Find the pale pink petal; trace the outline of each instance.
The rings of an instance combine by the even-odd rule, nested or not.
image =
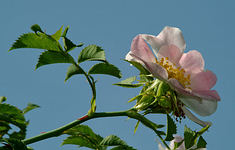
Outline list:
[[[182,95],[191,96],[192,95],[192,91],[190,89],[186,89],[181,85],[179,81],[174,78],[170,78],[168,81],[168,82],[172,89],[173,89],[177,92]],[[201,98],[196,97],[199,99]]]
[[[184,53],[181,58],[179,62],[182,67],[186,72],[191,73],[196,73],[200,72],[204,70],[204,60],[201,54],[199,54],[201,53],[195,50],[191,50],[193,51],[189,51],[188,53]]]
[[[155,36],[146,34],[142,34],[142,38],[147,41],[148,44],[152,47],[153,51],[155,54],[156,56],[158,52],[162,45],[166,44],[165,43],[162,39],[160,39]]]
[[[180,136],[176,135],[174,136],[174,140],[171,141],[169,145],[170,148],[173,149],[174,149],[175,145],[175,143],[179,143],[184,139]],[[185,150],[185,146],[183,141],[182,144],[175,150]]]
[[[194,95],[202,98],[203,99],[215,101],[220,101],[220,97],[216,90],[193,90],[192,93]]]
[[[212,98],[207,95],[208,93],[203,95],[203,94],[202,90],[199,96],[199,91],[193,92],[192,91],[188,89],[184,89],[176,79],[171,79],[167,81],[169,82],[171,87],[178,93],[178,98],[188,107],[193,111],[198,114],[202,116],[206,116],[210,115],[216,111],[217,107],[217,100],[215,99],[210,99],[208,98]]]
[[[210,101],[218,101],[220,100],[220,96],[218,95],[217,91],[213,90],[197,90],[185,89],[179,82],[179,81],[173,78],[172,78],[168,80],[168,82],[173,89],[181,95],[183,95],[191,97],[198,100],[203,99]]]
[[[166,26],[157,37],[158,38],[164,41],[165,42],[164,45],[170,45],[172,44],[178,47],[181,51],[182,53],[186,47],[185,41],[181,31],[179,28]]]
[[[217,107],[217,101],[211,101],[203,99],[199,100],[194,98],[195,97],[185,96],[180,95],[179,97],[178,95],[178,99],[183,102],[186,106],[196,113],[201,116],[208,116],[212,114],[216,111]]]
[[[174,64],[178,65],[178,63],[182,55],[182,53],[179,48],[174,45],[165,45],[163,46],[162,46],[157,54],[157,56],[159,60],[163,57],[168,57],[170,62]]]
[[[131,47],[131,51],[129,55],[128,56],[131,54],[132,54],[140,58],[146,62],[156,62],[156,58],[155,57],[150,49],[147,44],[141,36],[142,35],[139,35],[135,37],[132,42]]]
[[[193,75],[191,75],[191,83],[190,88],[191,86],[192,90],[196,89],[197,90],[208,90],[212,88],[215,84],[217,80],[216,75],[212,72],[208,70],[204,71],[203,71]]]
[[[129,61],[134,61],[139,63],[143,65],[144,65],[144,63],[135,57],[134,58],[131,51],[128,51],[130,52],[126,55],[125,59]]]
[[[145,61],[137,56],[136,56],[132,54],[129,55],[134,59],[138,61],[136,62],[141,62],[141,65],[142,63],[144,67],[154,76],[161,80],[166,80],[168,78],[168,74],[165,68],[164,68],[156,63],[150,62]]]
[[[208,126],[207,125],[211,126],[213,124],[211,122],[203,121],[198,118],[189,111],[186,107],[182,107],[182,109],[187,117],[194,122],[204,127]]]
[[[158,36],[149,35],[145,34],[142,35],[145,40],[150,44],[154,51],[155,49],[156,53],[161,47],[161,46],[166,45],[170,45],[172,44],[176,46],[183,52],[186,47],[185,41],[182,34],[181,30],[178,28],[173,27],[169,27],[167,26],[160,32]]]
[[[167,148],[164,148],[160,142],[158,142],[158,150],[167,150]]]

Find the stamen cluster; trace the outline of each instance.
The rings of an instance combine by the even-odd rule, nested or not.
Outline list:
[[[168,74],[168,79],[173,78],[174,78],[179,81],[181,85],[185,88],[187,88],[191,89],[190,86],[190,74],[186,75],[185,72],[185,70],[179,66],[177,68],[176,64],[173,64],[168,61],[170,59],[167,57],[163,58],[163,56],[160,61],[156,60],[156,63],[160,65],[167,70]]]

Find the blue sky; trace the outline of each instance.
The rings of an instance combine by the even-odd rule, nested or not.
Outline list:
[[[87,45],[92,44],[97,44],[105,49],[107,59],[113,64],[119,67],[122,72],[124,78],[137,74],[137,70],[122,60],[129,50],[132,38],[141,33],[156,35],[166,26],[173,26],[178,27],[182,30],[187,46],[186,51],[195,49],[201,52],[206,62],[206,68],[211,70],[216,73],[218,81],[214,88],[218,91],[221,97],[217,111],[212,115],[208,117],[201,117],[201,119],[213,121],[213,125],[210,129],[204,136],[208,144],[208,150],[232,149],[233,143],[235,121],[233,116],[235,103],[234,98],[234,90],[232,86],[235,84],[234,76],[235,54],[234,46],[235,40],[234,33],[235,20],[234,18],[235,2],[231,1],[214,0],[174,0],[151,0],[147,1],[137,0],[120,0],[116,1],[104,0],[95,1],[89,0],[84,1],[78,0],[71,0],[65,1],[61,0],[53,1],[43,0],[39,1],[33,0],[24,0],[20,1],[14,0],[0,1],[1,31],[0,44],[0,67],[1,71],[0,80],[0,95],[8,97],[8,103],[24,108],[28,102],[37,104],[42,107],[29,113],[25,116],[31,121],[28,130],[28,137],[56,128],[76,119],[85,114],[89,108],[89,100],[91,96],[91,91],[84,77],[80,76],[72,77],[67,83],[63,83],[68,64],[60,64],[43,67],[34,72],[34,69],[41,50],[24,49],[10,52],[7,51],[20,34],[30,32],[30,26],[37,23],[48,33],[53,33],[61,27],[61,25],[70,26],[70,30],[68,36],[73,41],[78,43],[83,42]],[[134,147],[140,150],[146,149],[150,150],[157,149],[156,137],[152,131],[142,126],[141,125],[136,134],[133,133],[134,126],[136,121],[123,117],[118,118],[109,118],[92,120],[84,124],[90,125],[95,132],[103,136],[113,134],[117,135]],[[97,75],[95,78],[99,80],[97,84],[97,111],[114,111],[125,110],[132,107],[133,103],[129,104],[126,102],[138,93],[139,89],[127,89],[111,85],[121,80],[107,76],[101,76]],[[31,145],[36,150],[56,149],[61,150],[72,150],[79,149],[75,146],[60,146],[60,144],[65,137],[60,137],[39,142]],[[182,130],[185,124],[199,130],[199,126],[186,119],[179,126],[179,134],[183,134]],[[148,117],[157,123],[165,123],[165,117],[159,117],[159,115],[152,115]],[[73,51],[73,56],[77,57],[79,49]],[[84,68],[90,68],[89,64]]]

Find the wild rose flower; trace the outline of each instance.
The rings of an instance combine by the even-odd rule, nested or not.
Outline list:
[[[196,113],[201,116],[208,116],[215,112],[217,108],[217,102],[221,99],[216,91],[211,89],[215,84],[217,80],[216,75],[212,72],[208,70],[204,70],[204,60],[201,54],[197,50],[192,50],[186,53],[183,53],[186,47],[186,46],[181,30],[177,28],[173,27],[165,27],[158,36],[143,34],[138,35],[133,39],[130,52],[126,55],[126,59],[132,61],[136,61],[140,63],[155,77],[168,83],[177,93],[177,98],[189,108]],[[195,122],[203,126],[207,126],[208,122],[204,122],[200,120],[191,113],[187,108],[183,106],[182,110],[184,111],[185,115]],[[152,52],[147,43],[152,47],[154,54]]]

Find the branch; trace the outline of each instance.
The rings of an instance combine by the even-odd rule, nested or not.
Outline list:
[[[163,127],[158,125],[146,118],[142,115],[136,112],[136,110],[132,109],[126,111],[112,112],[106,112],[94,113],[88,116],[89,115],[86,115],[66,125],[48,132],[44,133],[41,134],[34,137],[23,140],[23,141],[26,145],[30,144],[43,140],[54,137],[60,136],[65,131],[73,127],[91,119],[108,117],[112,117],[125,116],[135,119],[139,121],[146,126],[154,131],[161,140],[165,146],[169,149],[168,145],[167,144],[163,139],[160,134],[160,132],[156,129]]]

